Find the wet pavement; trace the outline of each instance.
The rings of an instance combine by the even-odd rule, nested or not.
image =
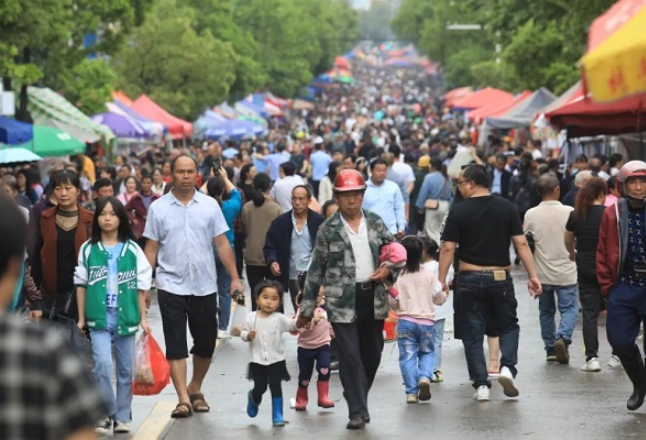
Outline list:
[[[540,336],[537,302],[527,294],[525,271],[515,268],[514,274],[521,330],[517,384],[520,390],[519,399],[508,399],[503,395],[501,387],[494,383],[490,402],[478,403],[472,399],[474,391],[469,381],[461,342],[453,339],[453,333],[446,333],[443,351],[444,382],[432,386],[433,397],[429,403],[407,405],[398,364],[398,351],[395,343],[386,343],[381,366],[371,393],[369,406],[372,420],[363,432],[345,430],[347,412],[338,376],[332,375],[330,396],[337,404],[336,409],[324,410],[317,407],[315,387],[310,387],[310,404],[307,411],[297,413],[289,408],[289,398],[294,396],[297,384],[296,345],[295,337],[288,335],[284,337],[290,373],[293,379],[282,386],[285,398],[285,417],[290,423],[284,428],[272,428],[269,392],[265,396],[258,418],[251,419],[245,414],[246,394],[252,385],[244,378],[248,357],[248,346],[238,339],[227,340],[217,351],[203,391],[212,408],[211,412],[171,423],[163,438],[170,440],[250,439],[277,436],[294,439],[310,435],[336,439],[351,438],[381,439],[396,438],[401,435],[439,439],[597,439],[623,439],[646,438],[646,408],[630,413],[624,405],[632,387],[622,370],[611,370],[606,364],[610,355],[602,320],[600,324],[600,355],[603,371],[599,373],[584,373],[579,370],[584,362],[580,321],[575,332],[570,365],[547,364]],[[174,388],[170,384],[160,396],[134,398],[133,423],[135,429],[150,412],[156,402],[175,402]],[[154,333],[163,344],[158,307],[154,305],[151,314]]]

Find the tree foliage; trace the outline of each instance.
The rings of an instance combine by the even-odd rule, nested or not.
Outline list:
[[[66,75],[62,80],[62,91],[66,98],[86,114],[91,115],[106,111],[106,102],[109,101],[114,89],[115,74],[105,61],[100,59],[85,59],[72,69],[67,71]]]

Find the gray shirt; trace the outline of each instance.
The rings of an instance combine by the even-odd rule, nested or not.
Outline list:
[[[405,204],[409,203],[410,197],[408,191],[408,179],[407,175],[398,172],[391,167],[387,168],[387,179],[397,184],[400,189]]]
[[[293,229],[291,239],[291,246],[289,272],[289,276],[290,280],[295,280],[300,272],[306,272],[309,268],[311,259],[312,247],[312,243],[308,227],[307,226],[307,221],[300,232],[297,230],[295,217],[292,215]]]
[[[227,232],[229,229],[220,207],[215,199],[196,191],[191,201],[186,206],[179,201],[171,191],[151,204],[143,236],[159,243],[157,261],[156,284],[158,288],[177,295],[187,295],[204,296],[217,292],[216,269],[212,247],[214,238]]]

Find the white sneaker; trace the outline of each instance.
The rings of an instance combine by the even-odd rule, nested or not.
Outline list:
[[[620,359],[615,355],[612,355],[607,364],[610,368],[618,368],[622,366]]]
[[[600,364],[598,358],[594,357],[595,358],[592,358],[588,361],[581,367],[581,371],[588,372],[600,372],[601,370]]]
[[[227,331],[223,330],[219,330],[218,333],[217,339],[231,339],[231,335]]]
[[[474,400],[478,401],[479,402],[485,402],[490,400],[490,388],[485,385],[483,385],[478,387],[475,394],[474,395]]]
[[[519,391],[516,385],[512,374],[508,367],[502,367],[498,378],[498,382],[503,388],[505,396],[510,397],[518,397]]]
[[[114,425],[114,432],[117,433],[130,433],[131,431],[131,427],[129,423],[116,421]]]
[[[98,423],[95,428],[95,433],[102,435],[106,435],[110,433],[110,431],[112,428],[112,420],[108,417],[103,417]]]

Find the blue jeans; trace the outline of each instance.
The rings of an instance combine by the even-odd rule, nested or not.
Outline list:
[[[633,286],[622,282],[610,289],[608,295],[606,329],[608,340],[615,354],[623,361],[641,357],[636,341],[642,324],[646,326],[646,287]],[[643,344],[646,353],[646,338]]]
[[[230,288],[232,282],[232,278],[223,264],[216,250],[214,248],[214,253],[216,265],[218,298],[218,303],[219,311],[218,316],[219,330],[226,331],[228,327],[230,319],[232,298],[231,299]]]
[[[440,319],[435,322],[433,328],[434,336],[435,360],[434,367],[434,371],[441,371],[442,355],[442,347],[444,334],[444,330],[446,319]]]
[[[539,298],[539,317],[541,329],[541,334],[545,347],[545,351],[552,351],[556,340],[561,338],[569,345],[572,339],[572,335],[578,318],[577,291],[577,284],[566,286],[543,285],[543,291]],[[555,317],[557,306],[561,317],[558,329],[558,332],[556,328]]]
[[[491,388],[491,383],[488,379],[487,365],[484,354],[484,343],[485,329],[499,337],[501,356],[501,367],[507,367],[515,378],[517,371],[519,330],[517,315],[517,303],[512,279],[507,271],[505,280],[495,281],[493,272],[487,271],[464,271],[459,274],[459,306],[456,311],[462,330],[462,338],[469,374],[473,381],[474,388],[484,385]]]
[[[431,379],[435,361],[434,338],[433,326],[417,324],[413,322],[403,319],[399,319],[397,325],[397,341],[399,349],[399,362],[406,389],[406,394],[418,394],[418,384],[421,379]]]
[[[107,317],[108,325],[106,330],[90,330],[94,364],[92,376],[99,389],[108,408],[108,416],[114,417],[118,422],[131,422],[133,363],[135,339],[135,334],[124,336],[117,335],[117,308],[108,308]],[[111,383],[113,373],[112,350],[112,341],[114,341],[114,348],[117,367],[117,382],[116,399]]]

